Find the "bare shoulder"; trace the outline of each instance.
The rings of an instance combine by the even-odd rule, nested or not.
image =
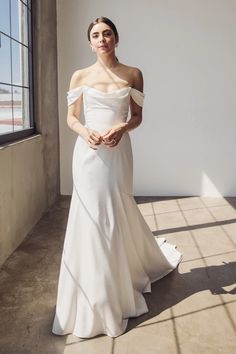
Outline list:
[[[138,68],[134,67],[132,72],[133,76],[133,87],[142,92],[143,90],[143,84],[144,86],[143,80],[143,76],[142,71]]]
[[[69,88],[70,90],[75,88],[84,84],[86,78],[91,71],[93,66],[92,64],[91,66],[76,70],[72,75],[71,78]]]
[[[139,68],[130,66],[123,64],[122,63],[123,69],[127,74],[129,81],[132,87],[136,88],[138,90],[143,91],[143,76],[142,72]]]

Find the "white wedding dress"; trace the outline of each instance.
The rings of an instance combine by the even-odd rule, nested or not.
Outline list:
[[[117,146],[112,148],[101,144],[97,150],[91,149],[81,137],[77,137],[73,153],[73,190],[68,219],[61,263],[55,316],[52,330],[54,334],[62,335],[71,333],[82,338],[92,337],[102,333],[112,337],[118,336],[125,332],[129,317],[135,317],[148,312],[147,304],[142,293],[151,292],[151,283],[163,277],[174,269],[182,259],[182,255],[175,246],[168,243],[162,238],[154,237],[143,217],[133,197],[133,165],[131,144],[129,133],[125,133]],[[83,104],[86,126],[103,133],[113,125],[127,120],[131,97],[138,105],[143,106],[144,94],[134,88],[126,87],[107,93],[87,86],[80,86],[67,92],[68,105],[73,104],[83,93]]]

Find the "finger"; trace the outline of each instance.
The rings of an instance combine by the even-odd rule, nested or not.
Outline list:
[[[111,137],[113,137],[114,132],[110,131],[108,133],[102,136],[104,139],[111,139]]]
[[[114,138],[113,140],[110,140],[106,142],[105,141],[105,145],[112,146],[115,144]]]
[[[99,139],[94,136],[90,136],[89,139],[90,143],[95,144],[100,144],[101,140],[100,142],[100,139]]]
[[[102,134],[102,138],[105,138],[110,132],[110,130],[107,131]]]
[[[93,143],[94,142],[98,142],[99,140],[96,136],[90,135],[89,140],[89,141]]]
[[[116,140],[116,136],[112,134],[110,135],[105,138],[103,138],[103,141],[108,142],[110,142],[114,140],[115,138]]]
[[[114,147],[118,145],[119,141],[120,140],[116,140],[114,139],[110,142],[112,143],[108,146],[110,147]]]
[[[97,150],[97,146],[96,148],[93,144],[88,144],[90,148],[95,149],[93,150]]]
[[[110,141],[106,139],[103,139],[102,141],[105,145],[109,145],[110,143]]]
[[[97,149],[96,145],[97,145],[99,144],[92,142],[94,141],[88,141],[89,148],[90,147],[94,149]]]
[[[93,131],[92,135],[98,139],[102,138],[101,137],[101,134],[95,131]]]
[[[97,145],[101,144],[101,141],[97,140],[91,139],[91,143],[95,145]]]
[[[94,141],[98,142],[102,139],[98,136],[93,135],[92,138]]]
[[[110,144],[112,143],[112,139],[106,139],[104,140],[103,140],[105,144],[111,145]]]

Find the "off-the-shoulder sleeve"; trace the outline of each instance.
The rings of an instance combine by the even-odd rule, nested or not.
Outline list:
[[[67,94],[67,104],[68,106],[75,102],[81,95],[83,92],[83,87],[81,86],[76,88],[75,88],[68,91]]]
[[[144,93],[134,88],[131,88],[131,96],[135,102],[137,104],[142,107],[143,107],[145,95]]]

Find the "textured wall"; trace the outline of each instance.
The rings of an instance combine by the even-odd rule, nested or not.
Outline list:
[[[34,2],[33,22],[34,24],[34,62],[35,60],[34,73],[35,103],[35,110],[38,130],[43,136],[43,147],[44,169],[46,184],[46,190],[47,206],[52,205],[59,193],[60,186],[59,166],[59,141],[58,104],[57,62],[57,23],[56,0],[46,1],[48,0],[38,0]]]
[[[35,101],[35,115],[37,126],[38,134],[15,143],[7,144],[0,147],[0,266],[21,242],[46,210],[52,205],[59,195],[59,154],[57,92],[57,54],[56,1],[38,0],[33,2],[34,4],[33,14],[34,36],[34,71]]]
[[[88,46],[86,34],[88,24],[95,18],[102,15],[109,17],[116,23],[120,36],[120,41],[117,51],[119,60],[129,65],[141,67],[144,75],[144,90],[146,94],[142,125],[131,133],[134,155],[134,194],[139,195],[211,195],[236,196],[236,166],[235,162],[236,140],[236,119],[235,94],[236,72],[235,68],[236,56],[236,2],[229,0],[224,1],[216,0],[129,0],[110,1],[76,0],[66,1],[58,0],[59,117],[60,127],[61,194],[70,194],[72,190],[71,166],[72,150],[75,140],[75,134],[66,127],[66,93],[71,75],[75,70],[92,64],[95,58]]]

